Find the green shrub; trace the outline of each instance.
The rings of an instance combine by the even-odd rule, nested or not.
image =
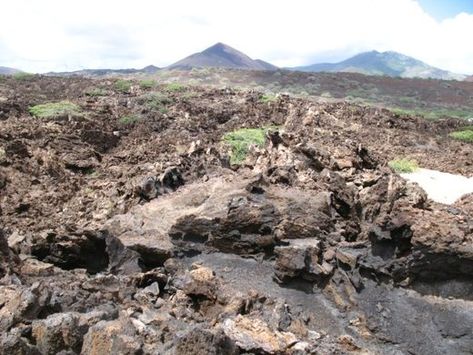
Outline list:
[[[62,102],[40,104],[35,106],[29,107],[29,113],[35,117],[42,118],[56,118],[68,116],[81,116],[81,111],[80,107],[73,103],[68,101],[60,101]]]
[[[116,81],[115,86],[116,90],[122,93],[129,93],[131,89],[132,83],[132,82],[128,80],[124,80],[120,79],[121,80]]]
[[[161,93],[154,92],[149,94],[142,97],[141,103],[145,105],[148,109],[161,112],[163,114],[168,112],[167,105],[171,104],[174,101],[165,94]]]
[[[140,88],[143,89],[150,89],[156,86],[156,81],[151,79],[147,80],[146,78],[145,80],[141,80],[139,83]]]
[[[34,74],[23,72],[16,72],[18,73],[14,73],[13,76],[14,79],[20,81],[27,81],[33,78],[34,76]]]
[[[465,129],[467,130],[453,132],[449,134],[450,137],[455,139],[461,141],[469,143],[473,143],[473,130],[471,129]]]
[[[231,164],[238,164],[242,163],[245,159],[248,153],[250,146],[253,145],[260,147],[264,146],[266,138],[266,133],[270,128],[243,128],[241,129],[227,133],[223,137],[223,141],[230,146],[231,150],[231,154],[230,159]]]
[[[102,88],[94,88],[86,91],[85,94],[86,96],[97,97],[102,96],[106,96],[107,94],[106,90]]]
[[[137,115],[127,115],[122,117],[121,117],[119,121],[120,123],[125,125],[132,124],[136,123],[137,122],[141,119],[141,117]]]
[[[166,90],[172,92],[181,92],[186,90],[186,86],[183,85],[178,83],[171,83],[167,85]]]
[[[262,103],[266,103],[273,102],[277,100],[277,96],[273,94],[264,94],[260,96],[259,101]]]
[[[400,158],[402,159],[397,159],[393,160],[388,163],[388,166],[396,172],[401,173],[411,173],[419,169],[419,167],[416,161],[405,158]]]

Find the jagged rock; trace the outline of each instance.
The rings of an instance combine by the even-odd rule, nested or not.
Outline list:
[[[5,355],[42,355],[42,353],[32,344],[29,341],[22,333],[20,329],[16,328],[10,332],[5,332],[0,335],[0,354]]]
[[[225,178],[215,178],[203,183],[187,185],[173,194],[135,208],[127,214],[115,216],[107,224],[107,228],[122,241],[124,245],[139,252],[147,265],[158,265],[171,256],[176,246],[181,250],[202,250],[212,248],[227,252],[250,254],[271,249],[277,240],[314,237],[327,235],[333,228],[330,205],[330,195],[326,193],[308,195],[297,189],[286,190],[275,186],[268,190],[263,189],[264,193],[249,192],[247,188],[255,179],[239,179],[231,175]]]
[[[14,325],[22,321],[35,319],[38,315],[44,306],[44,298],[39,297],[36,291],[37,289],[13,285],[11,286],[0,286],[0,293],[2,296],[0,299],[0,331],[5,331]]]
[[[244,352],[254,352],[264,354],[274,354],[285,353],[289,347],[297,343],[297,339],[292,333],[275,331],[269,328],[268,325],[259,319],[251,319],[251,318],[239,315],[238,317],[225,319],[222,326],[224,333]]]
[[[178,168],[176,167],[169,167],[158,177],[160,178],[150,177],[146,178],[136,189],[136,193],[142,198],[148,201],[170,192],[174,191],[181,186],[184,185],[184,180]]]
[[[104,236],[106,245],[106,252],[108,259],[108,270],[115,274],[130,274],[139,272],[142,270],[141,263],[141,259],[139,253],[136,252],[127,248],[122,244],[120,240],[111,235],[106,231],[102,231]]]
[[[332,273],[333,267],[323,259],[319,240],[315,238],[305,239],[292,240],[285,246],[277,246],[274,251],[276,256],[275,269],[275,276],[277,281],[281,282],[285,282],[295,278],[300,278],[309,281],[320,282]]]
[[[54,274],[60,270],[52,264],[43,262],[33,258],[29,257],[30,258],[26,258],[22,261],[21,270],[21,274],[29,276],[50,276]]]
[[[17,255],[12,252],[9,247],[8,242],[3,230],[0,227],[0,280],[6,275],[14,272],[18,265],[20,261]]]
[[[209,268],[198,265],[193,265],[191,271],[186,273],[178,279],[174,281],[174,285],[188,295],[203,296],[209,299],[214,299],[217,286],[217,281],[214,272]]]
[[[84,338],[81,353],[83,355],[121,354],[126,355],[137,355],[141,353],[142,344],[135,338],[136,330],[134,326],[129,320],[122,319],[111,321],[101,321],[90,328]]]
[[[58,313],[58,314],[54,314],[43,320],[34,321],[32,324],[32,336],[39,351],[43,354],[56,354],[62,351],[72,351],[76,353],[80,352],[82,345],[82,340],[88,329],[88,324],[84,324],[79,313]]]
[[[234,342],[220,330],[203,329],[202,327],[195,327],[188,330],[185,334],[179,335],[176,341],[175,354],[182,355],[202,354],[215,355],[235,355],[240,354]]]
[[[154,303],[157,299],[160,293],[159,285],[158,282],[155,282],[150,285],[138,291],[134,296],[134,298],[138,301],[142,303],[150,303],[150,304]]]
[[[353,251],[339,248],[336,252],[336,257],[337,261],[347,266],[351,269],[354,270],[357,264],[357,259],[358,261],[359,254],[353,253]]]
[[[39,235],[32,241],[31,250],[31,254],[35,256],[40,260],[46,262],[51,263],[63,269],[85,268],[90,272],[95,273],[105,270],[110,262],[106,250],[106,242],[104,236],[100,233],[92,231],[77,231],[66,234],[58,235],[53,232],[46,232]]]

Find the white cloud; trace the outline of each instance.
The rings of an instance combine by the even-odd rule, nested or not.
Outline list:
[[[364,50],[394,50],[423,60],[430,64],[456,72],[473,73],[473,47],[468,42],[468,35],[473,33],[473,14],[460,14],[453,18],[439,22],[429,15],[413,0],[303,0],[283,1],[255,0],[226,1],[204,0],[199,1],[185,0],[166,1],[138,0],[133,1],[117,0],[84,0],[80,1],[48,0],[3,0],[0,27],[0,65],[16,67],[31,71],[67,70],[104,67],[142,67],[149,64],[165,66],[191,53],[199,51],[216,42],[224,42],[256,58],[260,58],[281,66],[303,65],[326,60],[338,60]]]

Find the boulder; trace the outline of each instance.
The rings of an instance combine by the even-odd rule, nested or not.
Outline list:
[[[37,320],[32,323],[32,336],[39,351],[43,354],[56,354],[62,351],[72,351],[76,353],[80,352],[83,338],[88,329],[88,325],[82,322],[80,314],[76,313],[58,313],[50,316],[43,320]]]
[[[259,177],[240,178],[234,175],[209,179],[205,182],[190,184],[171,194],[134,208],[126,214],[116,216],[107,222],[106,228],[122,242],[125,246],[138,252],[147,266],[159,266],[175,252],[200,252],[206,250],[216,250],[240,254],[251,254],[270,251],[282,239],[293,239],[314,237],[318,236],[322,238],[330,233],[333,227],[330,193],[322,192],[308,195],[303,191],[295,188],[287,189],[275,186],[267,187]]]
[[[240,354],[236,345],[222,330],[207,329],[197,326],[190,329],[183,334],[179,334],[175,342],[175,354],[184,355],[204,354],[213,355],[235,355]]]
[[[141,349],[142,345],[136,336],[136,329],[127,317],[111,321],[101,321],[90,328],[84,338],[81,354],[86,355],[118,354],[125,355],[137,355],[142,353]]]
[[[238,347],[241,351],[245,352],[263,354],[276,354],[287,353],[288,348],[297,343],[297,339],[292,333],[273,330],[261,319],[238,315],[236,318],[228,318],[223,321],[222,327],[223,331]]]

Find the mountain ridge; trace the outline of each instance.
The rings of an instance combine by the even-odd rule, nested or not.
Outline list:
[[[340,62],[334,63],[319,63],[287,69],[292,70],[311,72],[354,72],[369,75],[387,75],[392,77],[415,78],[428,78],[450,80],[463,80],[466,76],[454,73],[431,66],[415,58],[393,51],[380,52],[373,50],[374,51],[363,52]]]
[[[85,69],[68,72],[50,72],[45,75],[52,76],[93,76],[102,76],[118,74],[153,74],[160,70],[160,68],[153,65],[149,65],[145,67],[140,69],[131,68],[125,69]]]
[[[20,70],[15,68],[0,66],[0,75],[11,75],[16,73],[23,72]]]

